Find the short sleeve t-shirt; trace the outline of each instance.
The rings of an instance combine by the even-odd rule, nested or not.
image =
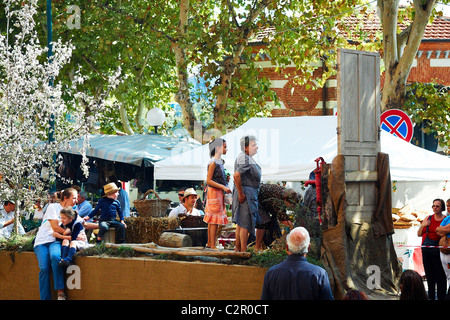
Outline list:
[[[58,224],[60,223],[60,213],[62,206],[58,203],[51,203],[48,207],[43,217],[42,225],[40,226],[35,239],[35,247],[39,245],[55,241],[56,240],[53,236],[53,230],[49,220],[57,220]]]
[[[443,219],[440,225],[441,227],[442,225],[442,227],[447,225],[450,224],[450,216],[447,216],[447,217]],[[447,237],[450,238],[450,233],[449,234],[448,232]]]
[[[235,165],[234,166],[235,170],[241,174],[241,186],[247,186],[252,187],[258,189],[260,185],[261,177],[261,170],[260,166],[256,163],[254,159],[242,151],[238,156],[235,161]]]

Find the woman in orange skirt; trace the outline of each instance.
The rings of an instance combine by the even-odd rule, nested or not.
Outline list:
[[[216,250],[217,234],[218,225],[224,225],[228,223],[224,198],[224,193],[231,193],[226,177],[224,166],[224,160],[220,157],[225,154],[227,151],[226,141],[218,137],[208,144],[211,158],[207,166],[207,192],[204,221],[208,224],[208,241],[206,247]]]

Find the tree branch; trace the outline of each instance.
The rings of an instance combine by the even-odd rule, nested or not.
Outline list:
[[[117,9],[111,6],[107,3],[100,3],[100,6],[110,11],[123,15],[132,19],[137,24],[144,26],[148,23],[147,22],[146,20],[142,18],[138,18],[128,13],[121,9]],[[150,27],[150,31],[151,30],[161,35],[170,41],[173,42],[176,40],[166,33],[153,27]]]
[[[229,13],[232,17],[233,22],[238,30],[240,27],[240,26],[237,20],[234,9],[230,0],[227,0],[228,9]]]

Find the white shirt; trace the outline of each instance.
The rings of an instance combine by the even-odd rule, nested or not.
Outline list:
[[[5,223],[15,218],[14,216],[15,214],[14,210],[8,213],[7,213],[5,209],[3,208],[1,209],[0,210],[0,238],[5,237],[3,238],[8,238],[10,237],[14,227],[14,223],[7,225],[9,226],[3,227]],[[25,234],[25,231],[22,225],[19,220],[19,234],[21,235]]]
[[[60,224],[60,212],[63,207],[58,203],[50,203],[43,217],[43,220],[36,235],[35,242],[34,246],[51,242],[53,242],[56,240],[53,236],[53,230],[49,220],[57,220]]]
[[[195,216],[201,216],[201,213],[198,209],[194,208],[193,208],[191,212],[188,213],[186,208],[185,208],[183,204],[180,204],[180,205],[173,209],[171,211],[169,214],[169,218],[175,218],[179,216],[177,215],[184,214]]]

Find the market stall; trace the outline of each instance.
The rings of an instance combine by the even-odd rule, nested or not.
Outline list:
[[[81,139],[70,142],[70,148],[66,150],[61,150],[61,152],[76,154],[81,154],[80,151],[84,143],[88,143],[88,147],[86,151],[86,156],[116,162],[131,164],[144,167],[153,166],[156,162],[188,150],[201,144],[193,139],[189,140],[155,134],[135,134],[133,135],[93,135],[89,136],[88,140]]]
[[[200,145],[200,143],[192,139],[182,139],[174,137],[163,136],[155,134],[136,134],[134,135],[90,135],[87,140],[82,139],[71,141],[68,149],[60,150],[64,160],[60,168],[60,174],[64,177],[74,180],[79,180],[90,186],[92,190],[101,189],[104,184],[116,178],[122,181],[129,181],[133,179],[137,180],[136,186],[142,194],[153,187],[153,166],[157,162]],[[82,148],[85,143],[87,146],[85,153],[89,160],[89,176],[85,178],[80,168]]]
[[[411,205],[406,205],[401,208],[392,208],[392,219],[395,232],[393,235],[393,241],[398,259],[401,261],[403,270],[409,269],[413,269],[423,276],[424,274],[424,270],[422,262],[421,247],[422,238],[417,235],[417,232],[422,222],[431,212],[414,209]]]

